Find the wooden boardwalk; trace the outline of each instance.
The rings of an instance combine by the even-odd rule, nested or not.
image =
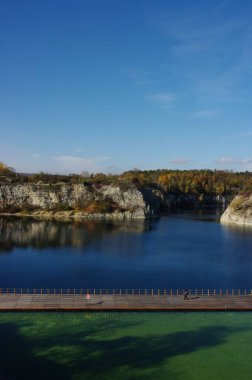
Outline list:
[[[184,300],[182,295],[125,295],[111,294],[91,295],[90,301],[87,301],[85,295],[79,294],[0,294],[0,311],[88,311],[113,311],[111,310],[126,311],[252,311],[252,295],[198,295],[194,295],[188,300]]]

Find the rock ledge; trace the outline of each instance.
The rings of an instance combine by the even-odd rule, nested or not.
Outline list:
[[[240,195],[237,195],[233,200],[225,211],[220,219],[221,223],[230,224],[235,224],[252,226],[252,194],[244,194]]]

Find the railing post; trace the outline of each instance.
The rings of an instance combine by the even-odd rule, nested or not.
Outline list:
[[[14,296],[16,292],[15,288],[14,287]]]
[[[158,289],[158,298],[160,295],[160,289]]]
[[[153,288],[151,292],[151,293],[153,297]]]
[[[177,297],[179,294],[179,292],[177,288]]]
[[[216,296],[216,289],[214,289],[214,296]]]
[[[164,289],[164,295],[166,298],[167,293],[166,289]]]
[[[207,294],[209,297],[210,293],[209,288]]]
[[[232,297],[234,294],[234,289],[232,289]]]

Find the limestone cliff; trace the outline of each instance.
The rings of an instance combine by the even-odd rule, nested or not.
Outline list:
[[[134,187],[124,190],[117,186],[107,185],[63,184],[65,183],[51,184],[2,184],[0,186],[0,213],[18,213],[42,217],[84,217],[113,219],[136,218],[144,218],[157,216],[159,212],[159,202],[149,189],[140,190]]]
[[[241,194],[243,195],[238,195],[236,196],[228,207],[223,214],[221,218],[221,223],[232,224],[248,225],[252,226],[252,194]]]

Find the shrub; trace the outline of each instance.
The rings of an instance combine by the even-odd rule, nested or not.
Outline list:
[[[2,176],[13,175],[14,173],[14,169],[10,167],[8,167],[5,163],[0,161],[0,175]]]
[[[92,213],[102,213],[102,214],[114,212],[113,211],[118,208],[117,204],[113,201],[110,199],[105,199],[103,200],[97,200],[93,202],[88,204],[84,211],[91,214]]]

